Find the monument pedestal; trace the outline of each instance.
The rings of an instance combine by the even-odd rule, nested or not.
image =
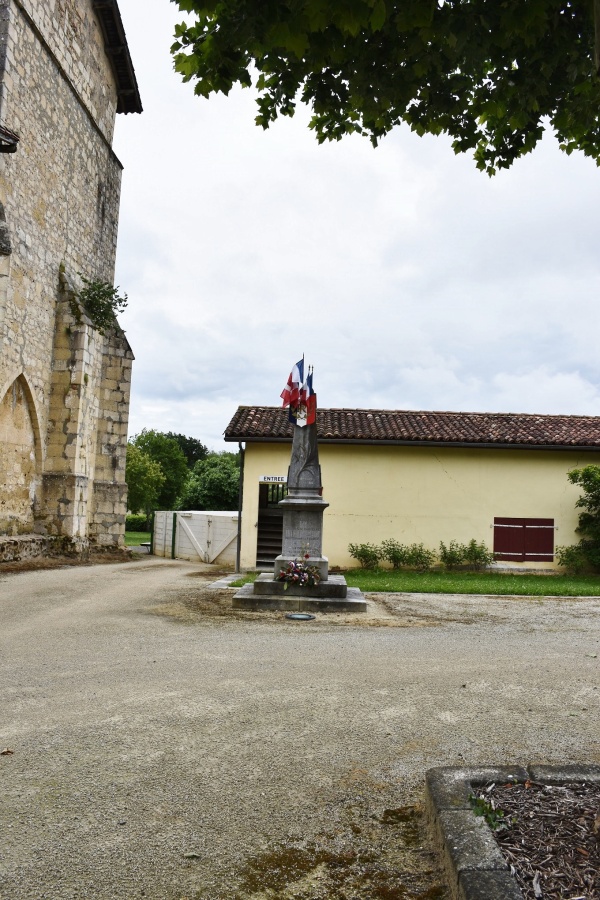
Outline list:
[[[282,552],[275,561],[273,574],[261,574],[253,584],[246,585],[234,595],[233,608],[256,609],[278,609],[292,611],[344,611],[365,612],[368,606],[360,589],[349,589],[343,576],[329,576],[328,560],[322,552],[323,514],[329,504],[322,498],[321,473],[318,456],[316,424],[303,426],[295,426],[294,431],[291,462],[288,475],[288,495],[279,504],[283,511],[283,529]],[[320,576],[319,584],[308,587],[279,580],[279,573],[294,561],[318,568]]]
[[[275,578],[280,570],[295,560],[303,561],[306,553],[310,554],[307,564],[318,567],[322,583],[328,579],[328,559],[322,555],[323,513],[329,505],[318,493],[318,489],[313,489],[301,496],[299,489],[290,488],[290,494],[280,502],[279,506],[283,511],[282,554],[276,558],[274,568]]]
[[[275,581],[270,573],[262,573],[254,583],[245,585],[233,596],[233,608],[252,610],[268,609],[295,612],[365,612],[367,608],[366,600],[359,588],[348,588],[344,576],[332,575],[326,581],[312,587],[301,587],[290,585],[286,591],[284,582]]]

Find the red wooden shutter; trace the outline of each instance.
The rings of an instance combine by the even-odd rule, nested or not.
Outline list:
[[[552,561],[554,557],[554,520],[542,518],[520,518],[494,517],[494,552],[497,558],[502,560],[523,561]]]

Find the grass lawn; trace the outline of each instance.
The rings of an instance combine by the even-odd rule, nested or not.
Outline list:
[[[259,572],[248,572],[235,581],[230,583],[230,587],[241,587],[246,584],[254,582],[258,576]]]
[[[344,573],[349,586],[357,587],[364,591],[379,592],[405,592],[448,593],[545,596],[600,596],[600,576],[541,575],[529,574],[508,574],[492,572],[431,572],[421,573],[408,571],[351,569]]]
[[[139,546],[141,543],[150,541],[150,532],[137,532],[125,531],[125,546]]]

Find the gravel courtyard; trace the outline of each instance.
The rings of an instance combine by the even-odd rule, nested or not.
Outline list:
[[[312,623],[290,623],[281,614],[231,611],[231,591],[210,589],[215,572],[189,563],[145,557],[135,562],[0,574],[0,896],[3,900],[105,898],[350,900],[447,900],[443,880],[423,826],[421,805],[424,771],[431,766],[542,762],[600,762],[600,599],[558,600],[421,595],[371,595],[367,615],[321,615]]]

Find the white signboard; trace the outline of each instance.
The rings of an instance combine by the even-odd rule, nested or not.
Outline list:
[[[269,475],[259,475],[259,483],[287,483],[287,476]]]

